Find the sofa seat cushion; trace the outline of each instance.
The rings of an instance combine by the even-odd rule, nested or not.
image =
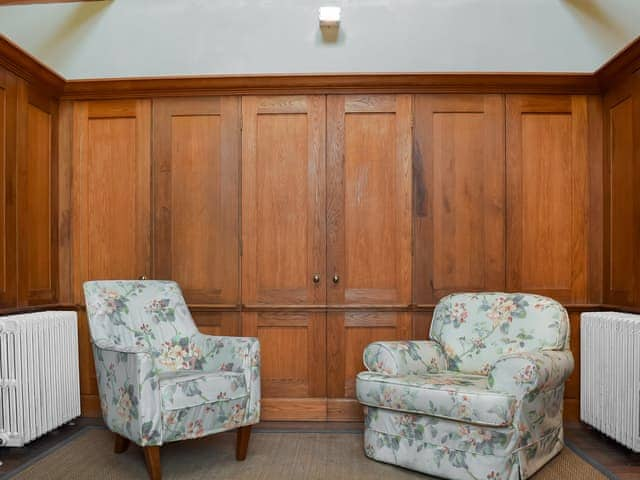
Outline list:
[[[248,395],[244,374],[236,372],[208,372],[188,370],[162,373],[159,378],[162,406],[164,410],[175,410],[210,403],[242,398]]]
[[[422,375],[391,376],[372,372],[362,372],[358,374],[356,381],[357,396],[360,402],[367,405],[412,413],[417,413],[482,425],[497,426],[511,425],[516,408],[516,398],[509,394],[491,391],[488,386],[487,376],[465,374],[450,372]]]

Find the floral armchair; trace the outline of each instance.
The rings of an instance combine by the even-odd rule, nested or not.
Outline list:
[[[130,440],[143,447],[150,477],[158,480],[161,476],[159,446],[169,442],[200,437],[218,432],[238,428],[236,459],[245,460],[251,425],[259,422],[260,406],[260,350],[258,340],[254,338],[211,336],[202,334],[196,328],[177,283],[169,281],[92,281],[84,284],[84,288],[103,417],[107,425],[116,435],[116,454],[126,450]]]
[[[573,370],[573,358],[569,348],[569,322],[566,310],[554,300],[541,296],[516,293],[449,294],[435,307],[429,341],[374,342],[364,351],[364,363],[368,370],[357,375],[357,397],[365,407],[365,425],[364,442],[366,455],[376,460],[451,479],[468,480],[485,479],[515,480],[529,478],[563,448],[562,414],[564,383]]]

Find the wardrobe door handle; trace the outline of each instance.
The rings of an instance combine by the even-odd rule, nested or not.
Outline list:
[[[332,280],[334,284],[338,284],[340,280],[340,277],[336,274],[335,273],[332,279]]]
[[[320,275],[318,274],[314,274],[312,278],[313,282],[313,283],[318,284],[320,281]]]

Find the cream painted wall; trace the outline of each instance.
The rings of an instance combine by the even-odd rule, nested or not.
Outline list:
[[[69,79],[107,77],[218,74],[372,72],[498,71],[591,72],[640,34],[640,0],[128,0],[108,0],[100,2],[65,3],[0,7],[0,32]],[[325,42],[318,27],[317,8],[322,5],[341,5],[343,10],[343,20],[337,42]]]

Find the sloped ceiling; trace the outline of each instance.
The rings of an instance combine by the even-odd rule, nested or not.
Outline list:
[[[272,0],[106,0],[91,2],[0,6],[0,32],[68,79],[191,75],[294,73],[421,72],[593,72],[640,34],[640,0]],[[324,39],[318,25],[317,9],[323,5],[341,5],[342,21],[337,39]]]

